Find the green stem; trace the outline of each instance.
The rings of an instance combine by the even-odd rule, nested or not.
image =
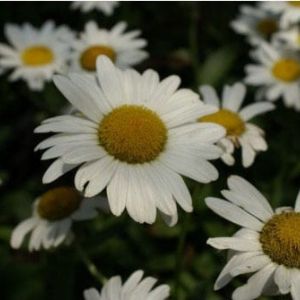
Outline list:
[[[187,234],[188,222],[188,214],[184,214],[182,218],[181,228],[180,235],[178,239],[176,254],[175,276],[174,293],[175,297],[173,298],[178,300],[181,299],[180,294],[180,280],[181,274],[183,270],[184,264],[184,254],[186,238]]]
[[[106,278],[98,269],[91,259],[89,257],[85,251],[82,248],[78,242],[76,245],[77,253],[81,260],[85,265],[90,274],[102,285],[104,285],[107,279]]]

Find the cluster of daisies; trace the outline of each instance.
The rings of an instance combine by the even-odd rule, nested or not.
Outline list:
[[[300,17],[300,1],[293,1],[275,2],[271,1],[269,2],[260,2],[254,6],[243,5],[238,18],[232,22],[231,27],[238,33],[246,36],[248,41],[254,49],[251,54],[254,63],[250,64],[245,67],[246,75],[245,82],[250,85],[258,87],[257,96],[257,100],[266,99],[272,102],[282,98],[285,105],[294,109],[300,112],[300,31],[299,27]]]
[[[235,161],[237,148],[241,148],[242,164],[246,168],[252,165],[258,152],[268,150],[263,130],[251,122],[253,118],[274,109],[274,104],[267,101],[259,101],[242,107],[247,88],[242,82],[224,86],[221,98],[212,86],[200,86],[198,94],[189,89],[180,88],[180,78],[175,75],[162,79],[156,71],[149,69],[140,73],[130,67],[144,60],[148,55],[144,48],[147,42],[140,37],[140,31],[126,31],[126,23],[120,22],[110,30],[99,28],[95,22],[87,22],[84,31],[78,36],[65,26],[56,27],[53,22],[47,22],[38,30],[27,24],[22,26],[6,25],[5,34],[11,46],[0,44],[0,66],[4,69],[12,69],[11,80],[21,78],[27,81],[31,89],[42,89],[45,81],[51,80],[70,103],[73,109],[72,114],[56,116],[45,120],[35,129],[35,133],[55,133],[38,144],[35,150],[43,150],[42,160],[53,160],[43,177],[43,183],[51,183],[68,172],[74,173],[74,187],[60,186],[47,191],[34,202],[31,217],[20,223],[12,232],[11,247],[18,249],[27,237],[29,251],[48,249],[71,243],[76,238],[72,230],[73,222],[94,219],[100,211],[119,216],[125,211],[135,222],[153,224],[159,215],[170,227],[178,222],[178,207],[188,213],[193,211],[192,197],[182,177],[188,177],[200,183],[207,184],[218,179],[219,173],[211,161],[219,158],[230,167]],[[238,274],[255,273],[246,284],[234,291],[232,300],[254,300],[262,294],[274,295],[291,293],[294,300],[300,300],[300,194],[294,208],[284,207],[273,210],[263,195],[247,181],[237,176],[229,176],[228,189],[221,192],[226,200],[209,197],[205,199],[207,206],[222,217],[242,227],[233,237],[221,237],[208,239],[208,244],[220,250],[230,249],[229,260],[216,281],[215,288],[220,289]],[[252,56],[260,65],[247,66],[246,84],[263,85],[258,93],[261,99],[274,100],[282,96],[286,104],[298,108],[300,101],[299,93],[300,67],[296,55],[296,49],[291,46],[291,32],[297,28],[288,28],[284,31],[279,31],[280,25],[284,28],[300,20],[300,7],[295,3],[262,3],[256,8],[243,6],[241,16],[231,24],[238,32],[248,35],[250,43],[257,47]],[[135,271],[123,285],[119,276],[109,279],[99,293],[94,287],[83,292],[86,300],[118,300],[135,299],[162,300],[168,298],[171,289],[166,284],[153,288],[157,280],[149,276],[143,279],[143,271]],[[102,9],[105,14],[110,14],[117,3],[112,2],[78,3],[71,5],[86,12],[94,8]],[[293,57],[280,54],[292,52]]]
[[[146,46],[146,40],[140,38],[140,30],[126,31],[127,24],[123,22],[118,23],[110,29],[99,28],[96,22],[92,21],[86,23],[82,32],[76,33],[71,30],[66,26],[56,26],[53,21],[48,20],[40,28],[36,28],[27,23],[20,26],[12,24],[6,24],[4,28],[4,32],[9,44],[0,43],[0,70],[3,72],[13,70],[8,78],[12,81],[20,79],[26,81],[30,89],[34,91],[42,91],[46,82],[51,81],[55,73],[66,74],[73,72],[84,72],[88,74],[95,74],[96,68],[96,58],[100,55],[107,55],[119,68],[127,68],[143,61],[149,54],[142,49]],[[111,12],[114,2],[90,2],[75,2],[73,6],[81,6],[84,11],[88,8],[98,7],[104,10],[104,12]]]

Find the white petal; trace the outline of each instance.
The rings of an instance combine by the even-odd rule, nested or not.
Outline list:
[[[247,168],[251,166],[253,163],[255,158],[256,152],[252,147],[247,138],[243,136],[239,138],[239,142],[241,146],[242,154],[242,161],[243,167]]]
[[[153,166],[158,174],[161,173],[167,187],[168,187],[174,198],[177,202],[185,211],[190,212],[193,210],[192,201],[192,199],[189,191],[182,177],[175,172],[161,164],[153,164]]]
[[[292,299],[295,300],[300,300],[300,274],[299,270],[295,270],[294,272],[293,270],[292,279],[291,291]]]
[[[203,97],[203,99],[205,103],[216,107],[220,107],[220,104],[219,99],[216,92],[214,88],[208,85],[201,85],[199,89]]]
[[[208,239],[207,244],[217,249],[222,250],[229,249],[237,251],[249,251],[249,252],[253,251],[253,252],[261,250],[261,246],[259,242],[259,241],[234,237],[220,237],[218,238],[212,238]]]
[[[21,245],[25,237],[37,224],[37,220],[34,218],[29,218],[31,219],[27,219],[22,222],[13,230],[10,242],[11,247],[15,249],[19,248]]]
[[[97,58],[97,73],[98,79],[104,94],[107,100],[113,108],[117,106],[124,101],[125,96],[121,80],[120,70],[116,68],[108,57],[102,55]]]
[[[98,110],[96,106],[92,100],[74,83],[70,79],[65,76],[61,75],[56,75],[52,78],[54,82],[57,87],[72,105],[73,105],[86,116],[96,122],[100,121],[101,115]]]
[[[84,195],[87,197],[92,197],[100,193],[106,186],[109,182],[113,175],[116,169],[117,164],[111,156],[106,156],[101,159],[95,162],[87,163],[81,167],[80,167],[75,176],[75,185],[79,190],[83,190],[86,183],[88,183],[84,190]]]
[[[117,216],[121,215],[125,208],[127,200],[128,194],[127,195],[128,187],[128,168],[126,164],[120,163],[119,163],[116,170],[114,175],[111,180],[107,188],[107,195],[111,212],[115,215]]]
[[[241,207],[242,208],[246,211],[263,221],[267,221],[268,220],[272,217],[273,213],[272,213],[268,210],[266,210],[263,204],[259,201],[250,201],[246,194],[242,195],[241,193],[237,193],[233,191],[228,190],[224,190],[220,192],[222,193],[222,195],[229,201],[236,205]]]
[[[279,289],[280,293],[282,294],[286,294],[290,292],[291,283],[292,271],[286,267],[282,265],[280,265],[276,270],[274,276],[274,280]]]
[[[62,159],[65,163],[70,164],[78,164],[89,161],[99,159],[107,155],[107,154],[103,149],[103,148],[97,145],[89,145],[87,146],[79,146],[70,151],[62,156]]]
[[[271,214],[273,214],[273,210],[266,198],[250,183],[241,177],[234,175],[233,175],[228,178],[227,184],[228,182],[228,187],[234,192],[242,196],[246,197],[249,201],[249,202],[256,203],[257,206],[261,206],[267,211]]]
[[[138,284],[141,280],[143,276],[144,272],[141,270],[137,270],[139,271],[135,271],[127,280],[124,284],[122,290],[122,295],[123,297],[127,294],[133,293],[131,292],[136,288]]]
[[[234,276],[231,274],[231,270],[237,267],[241,264],[248,260],[250,258],[255,257],[260,253],[258,252],[244,252],[246,253],[236,254],[231,257],[219,275],[215,283],[214,288],[215,290],[219,290],[225,286],[231,281]]]
[[[96,79],[94,76],[90,76],[86,74],[80,73],[72,73],[69,75],[72,81],[88,96],[95,105],[94,109],[96,110],[98,115],[100,116],[103,114],[107,114],[112,108],[110,104],[106,99],[102,91],[97,83]]]
[[[255,103],[247,106],[241,110],[239,114],[242,118],[243,120],[247,121],[256,116],[272,110],[275,109],[275,105],[269,102],[262,102],[260,103]]]
[[[215,213],[229,221],[239,225],[256,231],[260,231],[263,225],[260,221],[242,209],[226,201],[216,198],[209,197],[205,199],[205,202],[209,208],[213,210]]]
[[[147,103],[147,105],[150,105],[150,107],[158,109],[160,106],[164,105],[167,100],[173,95],[180,84],[181,79],[177,76],[170,76],[161,81],[151,97]]]
[[[75,165],[65,164],[61,159],[57,159],[49,166],[42,179],[42,180],[44,184],[49,183],[55,180],[66,173],[73,169],[78,165],[76,163]]]
[[[84,291],[84,299],[87,300],[101,300],[100,294],[99,293],[95,288],[91,288]]]
[[[232,296],[232,300],[252,300],[258,298],[262,293],[266,285],[275,271],[276,267],[275,265],[271,263],[256,273],[248,280],[247,284],[235,290]]]
[[[238,111],[244,99],[246,92],[246,88],[244,84],[240,83],[235,83],[231,88],[229,95],[227,96],[228,98],[223,99],[223,108],[229,109],[230,110],[236,112]]]
[[[163,300],[167,299],[170,295],[170,287],[167,285],[160,285],[150,292],[147,297],[146,300]]]
[[[218,177],[218,171],[211,163],[200,157],[188,157],[181,153],[177,153],[169,150],[161,154],[159,158],[160,162],[161,162],[176,172],[182,175],[186,176],[195,180],[202,183],[207,183],[216,180]]]
[[[233,275],[231,276],[237,276],[243,274],[255,272],[263,268],[272,261],[270,259],[267,255],[261,254],[263,255],[259,255],[249,258],[241,264],[238,266],[232,269],[230,273]]]
[[[143,172],[143,168],[139,166],[134,166],[129,169],[128,184],[128,194],[126,206],[128,213],[136,222],[143,223],[145,222],[151,224],[155,221],[156,215],[156,191],[147,183],[147,178]]]
[[[296,199],[295,206],[295,211],[298,212],[300,211],[300,189],[299,191]]]

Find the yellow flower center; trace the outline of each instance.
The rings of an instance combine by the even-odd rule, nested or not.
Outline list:
[[[158,115],[151,110],[143,106],[135,105],[123,105],[113,110],[107,115],[103,119],[100,124],[98,130],[98,135],[100,143],[109,154],[121,161],[133,164],[140,163],[140,164],[152,161],[163,151],[167,140],[167,130],[164,124]]]
[[[240,118],[238,114],[229,110],[225,109],[222,109],[217,112],[200,118],[199,121],[202,122],[209,122],[218,124],[224,127],[226,130],[228,136],[232,136],[236,137],[241,135],[245,130],[245,125],[244,121]]]
[[[99,55],[105,55],[110,58],[114,63],[116,59],[116,52],[110,47],[102,45],[96,45],[88,48],[81,54],[80,61],[82,68],[88,71],[95,71],[96,69],[96,60]]]
[[[300,7],[300,1],[288,1],[289,5],[296,7]]]
[[[272,260],[278,264],[283,265],[287,267],[294,268],[300,268],[300,213],[292,212],[286,212],[273,216],[264,226],[260,235],[260,240],[264,253],[269,256]]]
[[[258,32],[262,34],[264,36],[268,38],[274,33],[278,30],[278,26],[276,21],[273,19],[267,19],[267,18],[259,21],[256,26]]]
[[[81,201],[81,197],[77,190],[73,188],[67,187],[58,187],[60,188],[55,188],[48,191],[44,194],[42,196],[39,200],[37,207],[37,211],[40,217],[52,221],[63,219],[71,215],[75,211],[77,210],[79,206]]]
[[[22,60],[25,65],[29,66],[36,67],[49,64],[54,61],[54,55],[51,49],[45,46],[40,45],[36,45],[36,46],[29,47],[24,50],[21,55]]]
[[[287,82],[291,82],[296,80],[300,78],[300,64],[297,60],[288,58],[283,58],[285,59],[281,59],[274,64],[272,70],[273,75],[277,78],[283,81]]]

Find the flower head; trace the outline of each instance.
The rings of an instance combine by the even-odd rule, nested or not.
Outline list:
[[[274,33],[278,32],[278,17],[274,13],[264,10],[259,7],[254,7],[246,5],[241,6],[241,11],[239,17],[233,21],[231,23],[232,28],[238,33],[245,35],[248,39],[251,44],[257,45],[263,41],[270,40]]]
[[[57,86],[70,102],[81,112],[81,116],[59,116],[46,120],[34,131],[38,133],[56,132],[57,134],[40,143],[36,149],[49,149],[43,154],[43,159],[56,159],[42,178],[44,183],[51,182],[73,168],[78,167],[75,178],[75,187],[90,198],[107,188],[108,199],[112,213],[118,216],[126,209],[131,217],[138,222],[154,223],[156,217],[156,208],[174,224],[177,220],[177,212],[176,201],[185,211],[192,212],[192,203],[190,194],[180,174],[204,183],[217,179],[219,173],[208,160],[219,158],[221,150],[214,143],[224,136],[224,130],[220,125],[197,122],[197,118],[216,111],[216,108],[204,105],[193,91],[178,88],[181,80],[176,76],[171,76],[161,81],[156,71],[148,70],[141,74],[133,70],[122,71],[114,66],[110,59],[101,55],[97,61],[97,80],[87,74],[72,74],[68,76],[58,76],[54,79]]]
[[[286,28],[291,25],[297,24],[300,20],[300,1],[265,1],[260,3],[261,8],[279,15],[280,17],[280,25],[282,28]]]
[[[216,213],[227,220],[243,227],[232,237],[209,238],[208,244],[220,250],[227,249],[231,250],[231,255],[228,262],[220,274],[215,284],[215,289],[219,289],[226,285],[233,277],[243,274],[250,273],[254,273],[245,285],[236,289],[233,294],[232,300],[250,300],[255,299],[264,294],[274,295],[291,293],[293,299],[298,300],[300,293],[300,236],[299,232],[300,220],[300,192],[298,195],[294,208],[288,207],[283,207],[279,208],[274,212],[270,205],[263,195],[253,186],[248,182],[240,177],[236,176],[229,176],[228,183],[229,190],[221,191],[226,200],[210,197],[205,199],[207,205]]]
[[[283,49],[270,44],[263,44],[253,53],[253,57],[258,63],[249,65],[245,67],[247,75],[244,81],[250,85],[260,86],[261,88],[258,93],[260,96],[269,100],[274,101],[282,97],[286,106],[289,107],[293,107],[297,110],[300,110],[300,61],[298,56],[294,52]]]
[[[84,291],[84,300],[129,300],[133,299],[154,300],[162,300],[167,299],[170,293],[170,289],[168,285],[160,285],[153,289],[153,287],[157,281],[154,277],[147,277],[142,279],[144,272],[140,270],[138,270],[131,275],[123,285],[120,276],[116,276],[109,279],[102,289],[100,294],[94,287]]]
[[[76,189],[69,187],[60,187],[49,190],[38,198],[34,203],[32,217],[21,222],[13,231],[11,239],[11,246],[14,248],[19,248],[22,244],[27,234],[31,233],[29,241],[29,251],[38,250],[42,248],[47,249],[58,246],[70,238],[72,222],[76,221],[87,220],[96,217],[98,213],[96,210],[105,206],[104,200],[98,197],[91,199],[84,199]]]
[[[140,31],[138,30],[125,32],[127,25],[125,22],[120,22],[111,29],[110,30],[99,28],[95,22],[91,21],[85,25],[85,31],[80,34],[80,38],[74,42],[72,46],[73,50],[71,62],[74,71],[82,71],[94,74],[96,70],[96,60],[98,56],[103,55],[109,57],[119,68],[126,68],[135,65],[139,63],[148,57],[148,53],[142,49],[147,45],[147,41],[139,37]]]
[[[69,44],[73,38],[73,33],[65,26],[56,27],[52,21],[47,21],[39,30],[26,23],[20,26],[9,24],[5,24],[5,35],[11,45],[0,44],[0,68],[3,68],[4,70],[13,69],[13,73],[9,76],[10,80],[14,81],[18,79],[24,79],[32,90],[41,90],[45,82],[51,80],[54,73],[65,71],[67,60],[70,54],[70,49]]]
[[[241,147],[242,151],[242,162],[244,167],[248,167],[253,164],[257,152],[267,150],[267,145],[263,137],[264,133],[260,128],[249,122],[253,117],[274,109],[274,104],[263,102],[251,104],[241,109],[241,106],[245,96],[246,90],[245,86],[241,83],[237,83],[232,86],[225,86],[222,95],[222,101],[220,101],[214,89],[210,86],[201,86],[200,91],[206,104],[214,106],[218,108],[218,111],[212,114],[199,118],[199,122],[210,122],[218,124],[222,126],[226,129],[226,136],[218,142],[218,144],[224,152],[221,158],[227,165],[233,165],[235,161],[233,154],[235,148]]]

